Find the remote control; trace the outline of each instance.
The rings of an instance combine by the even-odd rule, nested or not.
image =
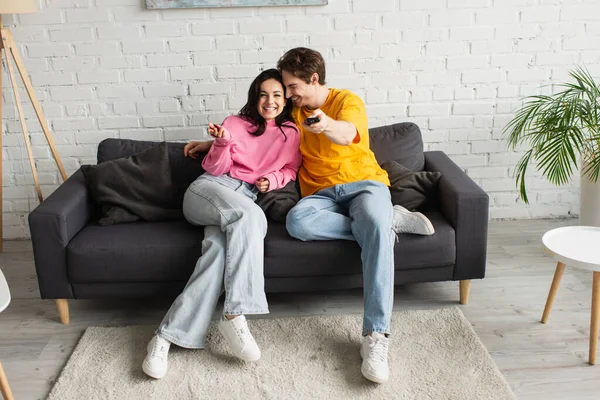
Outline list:
[[[307,125],[311,125],[320,122],[320,118],[318,117],[314,117],[310,118],[306,118],[304,122]]]

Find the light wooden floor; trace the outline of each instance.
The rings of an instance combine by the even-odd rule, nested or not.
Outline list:
[[[540,220],[491,222],[490,227],[487,278],[472,282],[470,304],[461,308],[515,392],[519,399],[600,399],[600,365],[587,365],[592,274],[567,268],[548,325],[539,322],[556,263],[543,252],[540,239],[544,232],[555,227],[576,224],[577,220]],[[7,278],[13,297],[12,303],[0,316],[0,357],[17,400],[45,398],[81,335],[88,326],[112,326],[136,324],[157,324],[170,304],[164,300],[85,300],[71,301],[71,322],[69,326],[60,325],[54,301],[40,301],[30,243],[14,241],[5,243],[5,252],[0,255],[0,266]],[[269,296],[271,317],[325,314],[362,313],[362,299],[360,290],[350,291]],[[396,288],[395,310],[436,308],[456,306],[458,302],[458,283],[446,282],[411,285]]]

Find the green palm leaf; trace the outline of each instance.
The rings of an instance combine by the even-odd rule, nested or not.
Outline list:
[[[508,146],[514,150],[521,145],[529,148],[520,160],[515,171],[517,185],[521,198],[528,204],[525,182],[527,167],[534,161],[544,177],[554,184],[559,185],[567,183],[578,166],[578,157],[582,156],[587,162],[585,172],[595,182],[600,174],[600,88],[586,69],[578,66],[569,73],[575,82],[558,85],[561,90],[552,95],[537,95],[526,97],[522,107],[504,129],[504,133],[507,137]]]

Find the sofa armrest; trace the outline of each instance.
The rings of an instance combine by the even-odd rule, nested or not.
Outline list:
[[[475,182],[442,151],[425,152],[425,171],[441,172],[441,177],[438,183],[438,206],[455,230],[456,240],[456,260],[454,274],[454,280],[465,280],[481,278],[485,277],[488,225],[489,197]]]
[[[90,217],[91,209],[83,173],[79,170],[62,184],[46,199],[28,215],[29,224],[39,287],[42,299],[73,298],[73,291],[67,275],[67,260],[66,249],[69,242],[86,224]]]

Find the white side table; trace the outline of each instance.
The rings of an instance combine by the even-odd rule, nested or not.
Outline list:
[[[1,270],[0,271],[0,313],[7,307],[10,302],[10,294],[8,285],[6,280]],[[0,364],[0,392],[5,400],[14,400],[12,392],[8,384],[8,382],[1,363]]]
[[[589,364],[594,365],[596,360],[596,353],[599,330],[600,312],[600,228],[584,226],[570,226],[551,230],[545,233],[542,239],[545,248],[558,262],[541,321],[546,324],[566,265],[594,272],[593,279],[589,351]]]

